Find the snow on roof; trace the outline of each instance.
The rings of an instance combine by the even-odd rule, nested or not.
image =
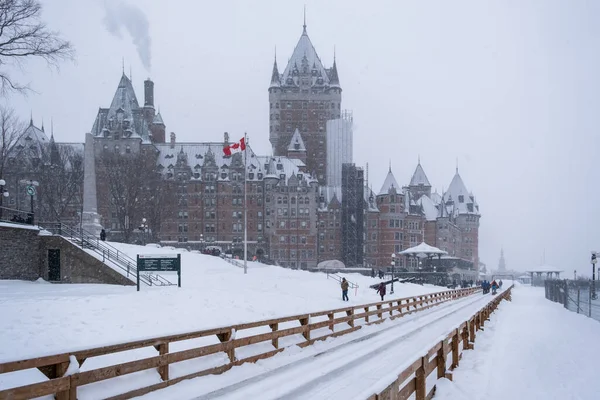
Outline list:
[[[364,199],[366,206],[367,204],[368,211],[376,212],[380,211],[379,210],[376,203],[375,193],[367,186],[366,187],[365,185],[363,195],[364,193]]]
[[[391,170],[391,168],[389,171],[378,195],[386,195],[392,187],[395,188],[396,192],[399,193],[401,192],[401,187],[397,182]]]
[[[551,273],[560,272],[565,272],[562,270],[560,270],[550,266],[544,265],[542,266],[540,266],[529,269],[524,272],[526,272],[530,273],[531,272],[538,273],[553,272]]]
[[[431,194],[431,200],[437,205],[438,203],[439,205],[442,200],[442,197],[436,190],[435,192]]]
[[[342,188],[337,186],[321,186],[319,189],[320,196],[324,197],[324,206],[327,207],[334,199],[337,203],[341,204],[342,198]]]
[[[30,124],[20,136],[14,145],[13,149],[16,153],[20,153],[33,151],[32,155],[41,155],[42,150],[42,146],[49,144],[49,140],[44,131],[34,126],[33,121],[30,121]]]
[[[241,159],[243,164],[243,153],[235,153],[230,157],[226,157],[223,152],[223,142],[206,142],[204,143],[182,143],[172,147],[170,143],[158,143],[154,145],[159,152],[158,159],[158,165],[163,173],[167,173],[174,168],[178,159],[187,164],[194,172],[199,173],[205,162],[214,160],[214,165],[219,173],[217,179],[221,180],[230,178],[221,178],[221,173],[228,170],[231,166],[232,162],[242,155]],[[268,177],[280,179],[283,174],[286,185],[294,175],[295,179],[302,175],[299,185],[306,185],[314,181],[312,177],[300,169],[305,166],[302,161],[285,157],[257,156],[249,145],[247,145],[247,171],[254,174],[252,179],[247,175],[246,180],[260,180],[257,173],[263,173],[263,178]],[[198,179],[204,179],[201,175]]]
[[[290,141],[290,143],[288,147],[288,151],[306,151],[306,148],[298,128],[297,127]]]
[[[164,122],[160,113],[159,111],[154,118],[153,120],[153,124],[160,124],[164,125]]]
[[[98,113],[93,125],[91,132],[93,136],[105,136],[106,133],[110,133],[119,125],[123,123],[123,130],[132,137],[140,137],[144,143],[150,143],[148,123],[143,115],[143,111],[140,107],[130,79],[123,73],[109,108],[99,108]],[[122,114],[122,123],[118,115],[118,114]],[[124,124],[128,124],[127,128]]]
[[[306,167],[306,165],[302,160],[294,158],[288,159],[298,167]]]
[[[424,195],[416,203],[421,206],[425,215],[427,221],[435,221],[438,215],[438,211],[435,204],[432,199]]]
[[[435,247],[429,245],[424,242],[418,245],[405,250],[400,252],[399,254],[404,255],[409,255],[420,254],[429,255],[448,254],[447,252]]]
[[[420,163],[421,162],[419,162],[413,175],[410,182],[410,186],[419,186],[421,185],[431,187],[431,185]]]
[[[448,189],[444,194],[443,197],[444,202],[453,201],[457,214],[474,214],[479,215],[479,207],[474,197],[467,189],[457,169]],[[470,210],[468,204],[472,204],[472,208]]]
[[[316,68],[317,76],[313,76],[313,85],[316,78],[322,78],[324,86],[329,84],[329,78],[328,74],[316,52],[316,51],[307,33],[305,28],[283,73],[281,81],[283,85],[287,85],[288,79],[296,77],[293,72],[296,68],[299,72],[302,68],[304,62],[308,67],[309,72]]]
[[[125,116],[130,116],[133,109],[138,109],[139,105],[137,98],[130,79],[123,73],[117,89],[114,96],[109,109],[109,117],[115,115],[119,109],[123,109]]]

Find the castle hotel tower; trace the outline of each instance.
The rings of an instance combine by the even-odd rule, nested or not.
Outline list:
[[[275,58],[269,90],[270,114],[270,139],[274,156],[286,156],[293,136],[297,129],[306,148],[306,170],[318,179],[320,185],[326,185],[327,160],[326,125],[328,120],[340,118],[341,112],[341,96],[342,90],[339,81],[335,57],[331,68],[325,69],[310,40],[304,22],[302,34],[284,71],[280,75]]]

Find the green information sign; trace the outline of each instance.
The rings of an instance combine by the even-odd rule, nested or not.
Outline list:
[[[181,287],[181,254],[175,255],[137,255],[137,290],[140,291],[140,272],[177,272],[178,276],[178,287]]]

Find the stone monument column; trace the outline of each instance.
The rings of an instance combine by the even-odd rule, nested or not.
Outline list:
[[[86,137],[84,149],[84,177],[83,200],[82,229],[99,238],[102,228],[100,221],[100,216],[97,212],[96,177],[95,163],[94,140],[91,133],[86,133]]]

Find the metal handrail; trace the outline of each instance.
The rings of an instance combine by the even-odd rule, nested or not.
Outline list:
[[[336,274],[331,274],[327,273],[327,278],[331,277],[335,280],[340,283],[342,282],[342,277]],[[352,290],[353,289],[360,287],[356,284],[352,282],[347,280],[348,284],[349,282],[349,286]]]
[[[71,239],[83,249],[87,246],[103,257],[101,262],[106,262],[106,259],[110,260],[122,270],[127,273],[127,278],[133,279],[137,273],[137,262],[127,255],[109,244],[100,240],[84,229],[76,230],[62,223],[57,222],[55,223],[39,223],[38,225],[44,229],[61,236]],[[140,274],[140,281],[151,287],[152,283],[147,274]],[[156,280],[163,286],[168,286],[173,284],[161,277]]]

